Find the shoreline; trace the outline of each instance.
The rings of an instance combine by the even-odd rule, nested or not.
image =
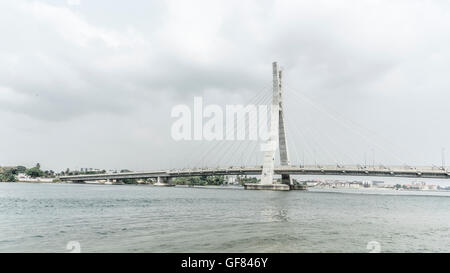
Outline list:
[[[435,196],[450,197],[450,190],[417,190],[401,189],[397,190],[388,188],[360,188],[356,189],[348,188],[324,188],[308,187],[306,191],[317,193],[332,193],[355,194],[387,195],[406,196]],[[5,183],[11,184],[16,183],[37,184],[80,185],[93,185],[116,186],[122,185],[129,186],[155,186],[149,183],[125,184],[107,184],[99,182],[79,183],[60,181],[55,182],[45,181],[17,181],[15,182],[0,182],[0,184]],[[175,185],[176,187],[181,188],[213,189],[224,189],[243,190],[244,186],[232,185]]]

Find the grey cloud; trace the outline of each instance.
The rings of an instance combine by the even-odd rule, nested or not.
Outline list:
[[[80,7],[70,7],[51,1],[2,1],[0,8],[0,111],[12,130],[23,130],[13,126],[18,123],[39,122],[43,131],[29,133],[46,144],[49,164],[61,166],[72,164],[71,157],[76,156],[79,164],[86,160],[69,147],[63,160],[56,162],[52,158],[64,144],[56,135],[42,133],[52,131],[52,125],[68,137],[63,140],[77,146],[76,140],[83,139],[87,159],[91,156],[88,151],[101,149],[91,157],[100,159],[100,153],[111,154],[106,144],[98,140],[103,138],[126,155],[125,167],[134,168],[133,156],[150,165],[159,161],[148,156],[152,152],[160,158],[161,150],[176,151],[169,137],[170,123],[170,108],[177,103],[192,103],[193,95],[204,95],[206,100],[215,103],[234,99],[244,101],[270,82],[271,62],[277,60],[285,68],[285,87],[303,92],[325,106],[332,106],[341,113],[384,133],[395,142],[414,148],[420,143],[432,150],[439,150],[441,145],[450,147],[447,130],[439,129],[434,141],[424,132],[413,132],[414,122],[405,122],[410,117],[423,123],[431,119],[446,123],[449,81],[447,76],[450,62],[448,3],[441,1],[351,1],[343,4],[332,1],[229,1],[220,3],[208,1],[187,4],[181,0],[155,4],[138,2],[134,5],[107,1],[83,1]],[[314,110],[291,104],[292,117],[311,115],[311,121],[305,118],[304,125],[310,127],[311,134],[305,133],[311,143],[315,137],[336,155],[341,151],[321,136],[314,136]],[[342,128],[334,128],[333,121],[318,118],[330,134],[342,135]],[[414,162],[436,161],[435,156],[421,148],[425,155],[422,159],[419,152],[410,159]],[[95,133],[76,138],[77,127],[98,128]],[[351,153],[360,158],[369,148],[363,143]],[[15,151],[4,148],[2,160],[16,158]],[[121,135],[113,134],[115,123],[127,124]],[[121,158],[109,157],[104,164],[118,166]],[[0,136],[0,140],[11,141],[11,134]],[[342,145],[350,145],[355,140],[344,138]],[[331,160],[318,152],[319,161]],[[126,152],[128,146],[135,154]],[[25,158],[26,151],[18,151]],[[145,170],[144,162],[138,167]]]

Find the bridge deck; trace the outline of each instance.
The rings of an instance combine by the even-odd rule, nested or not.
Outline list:
[[[279,166],[275,168],[275,174],[308,175],[323,175],[368,176],[394,177],[425,178],[438,178],[443,179],[450,178],[450,174],[449,170],[435,167],[411,167],[393,166],[389,167],[385,166],[370,167],[354,166],[329,166]],[[63,181],[86,181],[114,179],[123,179],[132,178],[139,179],[163,177],[176,177],[199,176],[222,175],[260,175],[262,171],[262,166],[254,166],[252,167],[239,167],[217,168],[188,169],[171,170],[140,172],[101,174],[88,175],[66,176],[59,177]]]

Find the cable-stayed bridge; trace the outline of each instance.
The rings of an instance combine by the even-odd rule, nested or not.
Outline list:
[[[252,100],[254,105],[270,105],[270,119],[260,119],[253,123],[247,120],[245,126],[228,128],[224,135],[248,133],[251,127],[261,127],[266,126],[268,130],[268,136],[264,143],[264,149],[258,149],[260,142],[254,142],[236,141],[225,143],[213,143],[209,146],[189,153],[189,161],[193,166],[177,169],[164,169],[155,171],[71,176],[59,177],[63,181],[72,181],[77,182],[99,180],[116,180],[134,178],[139,179],[156,178],[158,182],[154,185],[169,186],[172,178],[192,176],[233,175],[245,175],[260,176],[260,183],[245,185],[246,189],[288,190],[297,189],[304,189],[304,187],[293,182],[292,175],[332,175],[388,177],[427,178],[450,178],[450,173],[444,166],[444,161],[441,167],[412,167],[404,165],[385,166],[380,164],[376,165],[374,157],[372,166],[368,166],[366,155],[363,164],[341,164],[339,158],[343,155],[347,155],[347,150],[339,151],[327,149],[321,149],[320,138],[326,139],[335,147],[339,147],[339,143],[331,136],[321,133],[309,139],[304,135],[313,128],[317,122],[313,122],[310,126],[302,126],[300,130],[286,112],[284,93],[285,88],[282,84],[282,71],[275,61],[273,65],[272,81],[269,96],[263,92],[259,92]],[[331,114],[307,98],[303,102],[310,104],[318,111],[326,114],[332,119],[333,123],[339,124],[343,127],[352,131],[373,147],[388,154],[392,154],[394,158],[399,159],[392,151],[373,141],[371,137],[356,130],[351,122],[340,120],[337,115]],[[329,156],[337,164],[306,164],[305,155],[314,159],[318,153]],[[288,149],[288,142],[292,145],[296,160],[295,161],[303,164],[293,164]],[[290,136],[309,144],[301,148],[297,147],[295,141],[288,141]],[[222,160],[230,157],[236,163],[230,164]],[[349,155],[349,161],[358,162],[354,155]],[[301,99],[301,95],[293,91],[293,98]],[[280,183],[274,176],[281,176]],[[252,158],[256,160],[253,165]]]
[[[315,166],[296,166],[291,165],[287,166],[278,166],[274,168],[274,174],[281,175],[335,175],[358,176],[404,177],[407,178],[450,178],[450,172],[441,168],[431,167],[419,167],[397,166],[378,166],[374,167],[354,166],[337,166],[333,165]],[[107,174],[98,174],[70,176],[60,177],[64,181],[89,181],[111,179],[109,180],[136,178],[136,179],[155,178],[169,178],[178,177],[201,176],[226,175],[261,175],[263,168],[262,166],[243,166],[241,167],[209,168],[160,170],[144,172],[115,173]]]

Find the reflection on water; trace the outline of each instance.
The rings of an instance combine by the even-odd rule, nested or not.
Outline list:
[[[0,183],[0,252],[70,252],[78,244],[82,252],[367,252],[378,242],[381,252],[450,252],[450,196],[396,195],[368,192],[336,193],[307,191],[278,192],[266,191],[248,191],[237,189],[160,188],[149,186],[118,186],[57,184],[42,184]]]
[[[283,209],[280,210],[267,208],[262,211],[261,210],[261,215],[266,217],[264,218],[269,222],[278,221],[282,221],[286,222],[288,221],[287,210]]]

